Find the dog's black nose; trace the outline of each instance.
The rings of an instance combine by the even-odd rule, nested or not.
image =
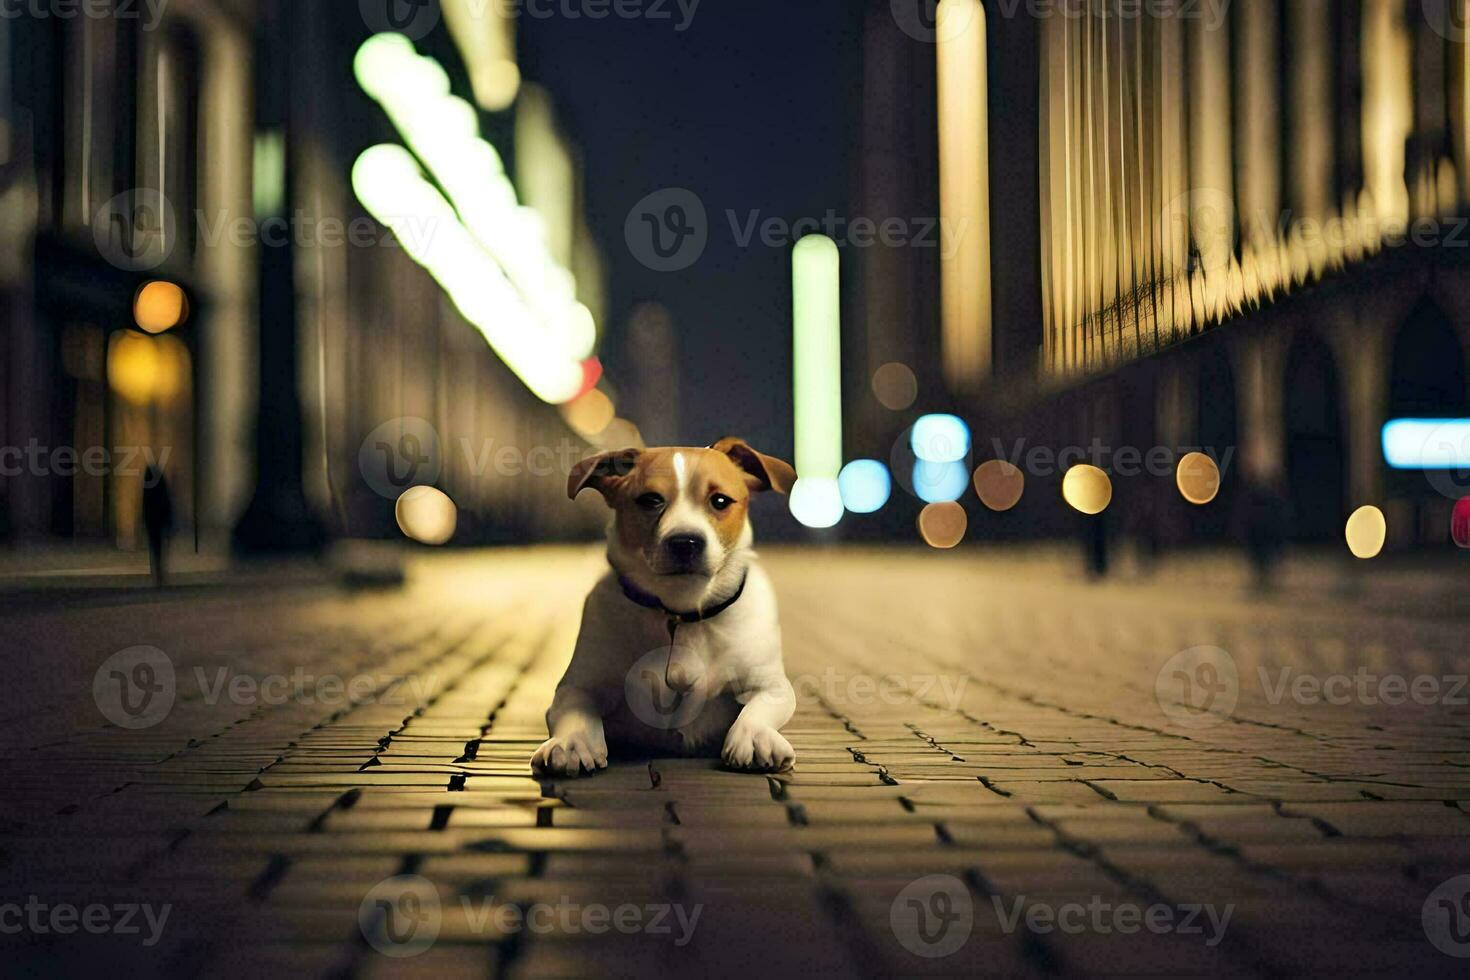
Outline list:
[[[691,535],[675,535],[667,539],[665,546],[670,556],[680,563],[690,563],[701,557],[705,551],[706,543],[703,537]]]

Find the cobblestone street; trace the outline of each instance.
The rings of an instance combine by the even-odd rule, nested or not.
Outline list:
[[[537,782],[527,762],[546,734],[542,716],[570,653],[582,597],[603,564],[595,548],[441,556],[416,565],[405,590],[352,592],[300,584],[10,606],[5,612],[10,695],[4,715],[3,940],[19,972],[100,966],[124,974],[514,976],[755,975],[1035,974],[1091,967],[1125,974],[1449,973],[1469,951],[1470,861],[1470,658],[1461,615],[1401,614],[1371,581],[1347,596],[1311,587],[1260,600],[1203,576],[1089,584],[1052,564],[914,551],[773,550],[765,559],[780,592],[788,672],[798,689],[798,713],[785,730],[798,754],[796,771],[772,777],[722,771],[717,761],[614,757],[611,769],[589,779]]]

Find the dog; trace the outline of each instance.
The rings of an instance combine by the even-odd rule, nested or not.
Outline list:
[[[608,766],[609,744],[667,754],[712,757],[717,746],[727,768],[748,771],[782,771],[794,766],[795,752],[780,731],[795,711],[795,693],[784,669],[775,595],[769,579],[756,562],[748,510],[753,494],[769,491],[788,494],[797,477],[794,468],[732,436],[705,448],[629,449],[592,456],[576,465],[569,476],[568,496],[573,499],[589,487],[598,491],[614,514],[608,530],[608,570],[587,597],[573,656],[545,718],[551,737],[533,754],[532,769],[540,775],[573,776],[593,773]]]

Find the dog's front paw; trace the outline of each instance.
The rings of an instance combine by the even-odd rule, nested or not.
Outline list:
[[[723,746],[722,759],[727,766],[735,769],[772,772],[790,769],[794,763],[795,755],[790,743],[776,729],[763,725],[749,725],[737,723],[729,730]]]
[[[539,775],[566,776],[576,776],[605,768],[608,764],[608,752],[603,738],[580,732],[560,737],[550,738],[538,748],[531,761],[533,772]]]

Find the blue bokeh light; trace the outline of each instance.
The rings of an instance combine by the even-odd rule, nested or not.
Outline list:
[[[1455,469],[1470,468],[1470,419],[1395,419],[1385,424],[1382,430],[1382,443],[1385,460],[1390,467],[1397,469]]]
[[[920,460],[932,463],[948,463],[962,461],[968,456],[971,446],[970,430],[964,421],[954,415],[942,414],[924,415],[916,421],[911,431],[911,446],[915,456]]]
[[[956,501],[964,495],[970,484],[970,474],[966,466],[961,461],[934,462],[922,459],[915,463],[913,474],[913,485],[915,494],[926,503],[942,503]]]
[[[881,509],[888,501],[891,495],[892,481],[887,467],[877,460],[859,459],[846,464],[839,475],[838,482],[844,506],[851,512],[861,514],[873,513]]]
[[[841,521],[845,512],[837,479],[805,477],[797,479],[788,498],[790,513],[804,526],[815,529],[823,529],[833,527]]]

